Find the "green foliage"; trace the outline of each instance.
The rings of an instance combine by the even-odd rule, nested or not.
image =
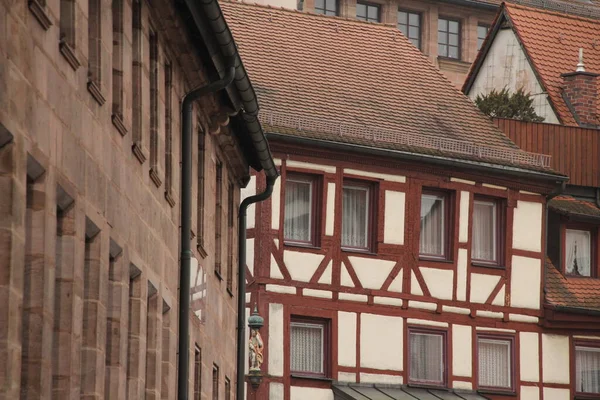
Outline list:
[[[488,94],[483,96],[479,94],[475,100],[475,103],[482,112],[491,117],[507,118],[531,122],[542,122],[544,118],[537,115],[532,105],[533,99],[529,93],[525,93],[523,89],[519,89],[516,93],[510,94],[507,88],[505,88],[500,91],[493,90]]]

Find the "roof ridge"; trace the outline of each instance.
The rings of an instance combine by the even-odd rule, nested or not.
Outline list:
[[[600,24],[600,7],[594,6],[590,7],[590,10],[596,10],[598,13],[598,18],[587,17],[577,14],[564,11],[555,10],[546,8],[542,8],[515,2],[511,2],[519,0],[512,0],[503,2],[507,10],[511,8],[515,8],[529,11],[538,13],[542,13],[577,20],[581,20],[592,23],[596,24]]]

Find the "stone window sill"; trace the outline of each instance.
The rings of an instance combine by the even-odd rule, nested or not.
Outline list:
[[[28,4],[29,8],[32,13],[36,18],[44,30],[48,30],[52,23],[46,11],[46,7],[44,5],[40,4],[39,0],[29,0]]]
[[[80,64],[76,56],[72,47],[68,44],[64,38],[59,41],[59,51],[67,61],[74,71],[75,71],[79,68]]]

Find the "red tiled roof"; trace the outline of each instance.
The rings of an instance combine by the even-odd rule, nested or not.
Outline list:
[[[575,15],[505,3],[503,7],[518,37],[521,42],[532,65],[548,94],[550,101],[563,124],[571,126],[577,126],[576,120],[562,97],[562,88],[563,80],[561,74],[575,71],[578,61],[578,54],[579,48],[584,48],[584,63],[587,72],[600,72],[600,21],[581,17]],[[481,51],[469,74],[467,81],[473,76],[475,67],[484,55]],[[598,110],[600,114],[600,101]]]
[[[595,278],[575,277],[565,277],[547,258],[546,263],[546,280],[545,278],[546,291],[545,295],[546,303],[557,306],[595,310],[600,310],[600,280]]]
[[[221,6],[259,99],[263,111],[296,117],[301,116],[322,120],[393,130],[399,135],[428,136],[458,140],[468,144],[491,146],[508,151],[520,150],[503,134],[463,95],[394,27],[371,23],[244,3],[222,1]],[[291,134],[288,129],[281,133]],[[347,137],[343,141],[353,141]]]
[[[548,206],[551,210],[564,215],[584,217],[593,217],[600,218],[600,210],[594,202],[577,199],[571,196],[563,195],[554,198],[548,202]]]

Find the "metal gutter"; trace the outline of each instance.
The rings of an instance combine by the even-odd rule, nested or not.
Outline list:
[[[442,2],[462,6],[470,7],[475,8],[492,11],[496,11],[500,6],[499,4],[494,4],[486,3],[474,0],[439,0]]]
[[[593,309],[589,309],[577,307],[573,307],[554,305],[550,305],[546,307],[556,311],[577,314],[581,315],[600,316],[600,310]]]
[[[266,136],[269,139],[273,139],[294,144],[315,145],[334,150],[351,151],[370,155],[391,157],[405,160],[426,162],[432,164],[448,167],[468,168],[482,172],[491,172],[526,178],[532,178],[559,183],[566,182],[569,178],[565,176],[531,170],[515,167],[498,165],[485,162],[479,162],[475,161],[454,159],[447,157],[413,153],[406,151],[376,148],[369,146],[354,144],[329,141],[329,140],[316,139],[269,132]]]

